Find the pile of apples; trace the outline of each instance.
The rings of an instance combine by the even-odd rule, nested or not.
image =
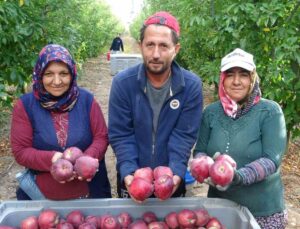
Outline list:
[[[203,183],[206,178],[210,177],[213,183],[220,186],[224,187],[232,182],[234,175],[234,171],[237,167],[237,165],[235,161],[229,155],[225,154],[221,154],[214,159],[216,160],[214,160],[210,157],[206,155],[201,155],[192,160],[190,166],[191,175],[200,183]]]
[[[153,171],[150,167],[146,167],[137,169],[133,175],[134,177],[132,183],[130,184],[128,192],[133,198],[139,201],[143,201],[153,195],[161,200],[165,200],[171,197],[173,190],[174,186],[173,177],[173,172],[169,167],[165,166],[158,166]]]
[[[65,182],[70,180],[75,175],[85,180],[91,180],[94,176],[98,169],[99,165],[98,160],[90,156],[84,154],[79,148],[75,147],[69,147],[63,152],[63,156],[52,164],[50,172],[53,178],[59,182]]]
[[[62,229],[121,229],[125,228],[132,229],[167,229],[169,228],[174,229],[178,228],[217,229],[225,229],[224,225],[215,217],[210,216],[208,212],[205,208],[200,208],[193,210],[187,209],[183,209],[178,212],[173,211],[169,213],[161,220],[159,220],[155,213],[151,211],[144,212],[140,218],[134,219],[129,213],[124,211],[116,215],[108,213],[100,215],[89,215],[85,216],[81,210],[74,210],[68,213],[65,218],[61,217],[55,210],[50,209],[46,209],[40,212],[37,216],[33,215],[27,217],[22,220],[19,226],[20,229],[47,229],[51,228]],[[0,225],[0,229],[16,229],[15,227],[5,226]]]

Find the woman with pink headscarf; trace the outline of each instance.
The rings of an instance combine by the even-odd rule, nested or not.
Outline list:
[[[229,199],[247,207],[252,213],[262,229],[277,228],[285,228],[287,221],[287,216],[284,201],[284,190],[280,174],[280,167],[286,146],[286,128],[284,116],[281,108],[276,102],[262,98],[259,86],[259,79],[253,59],[253,55],[241,49],[237,48],[222,59],[219,87],[219,101],[209,105],[205,108],[194,152],[195,157],[199,157],[206,155],[213,157],[222,153],[230,156],[237,164],[233,181],[228,185],[224,187],[214,184],[210,178],[205,179],[209,186],[208,197]]]

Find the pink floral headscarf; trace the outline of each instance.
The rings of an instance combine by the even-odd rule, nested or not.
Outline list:
[[[60,45],[54,44],[49,44],[44,47],[40,52],[33,71],[33,91],[35,97],[45,109],[56,112],[66,112],[71,110],[75,104],[79,95],[79,91],[76,80],[77,76],[77,72],[76,65],[71,55],[68,50],[64,47]],[[44,87],[42,80],[43,74],[49,63],[54,61],[55,62],[62,62],[66,64],[71,74],[72,78],[71,84],[69,89],[64,95],[60,97],[56,97],[47,92]]]
[[[261,92],[259,86],[259,81],[258,76],[256,72],[251,72],[251,80],[253,85],[251,89],[250,88],[250,93],[247,100],[242,106],[237,103],[228,96],[224,88],[224,81],[226,76],[226,72],[221,72],[220,75],[220,79],[218,91],[220,101],[223,107],[223,109],[226,115],[234,119],[237,119],[248,112],[254,105],[258,103],[261,97]]]

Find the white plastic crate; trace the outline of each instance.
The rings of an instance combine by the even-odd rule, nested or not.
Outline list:
[[[110,69],[111,75],[115,75],[119,72],[127,68],[135,65],[142,62],[142,56],[139,54],[131,54],[117,53],[115,54],[111,54],[110,59]]]
[[[174,211],[178,212],[183,209],[195,209],[201,207],[206,208],[210,215],[216,217],[229,229],[260,229],[260,228],[253,216],[247,208],[239,205],[234,202],[224,199],[200,197],[185,197],[183,198],[172,198],[165,201],[161,201],[156,198],[151,198],[142,204],[138,204],[130,199],[87,199],[67,201],[50,201],[46,200],[36,201],[3,201],[0,205],[0,225],[18,226],[22,220],[31,215],[38,215],[43,209],[52,209],[58,212],[61,217],[66,217],[67,214],[73,210],[81,210],[86,215],[100,215],[108,213],[116,215],[123,211],[126,211],[131,214],[134,219],[140,218],[145,211],[154,211],[161,221],[169,212]]]

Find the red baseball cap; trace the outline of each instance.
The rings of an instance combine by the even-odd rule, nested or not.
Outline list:
[[[145,26],[149,25],[154,24],[164,25],[168,27],[176,32],[179,37],[180,33],[180,29],[179,24],[177,20],[174,16],[169,13],[164,11],[160,11],[152,15],[145,20],[144,23]]]

